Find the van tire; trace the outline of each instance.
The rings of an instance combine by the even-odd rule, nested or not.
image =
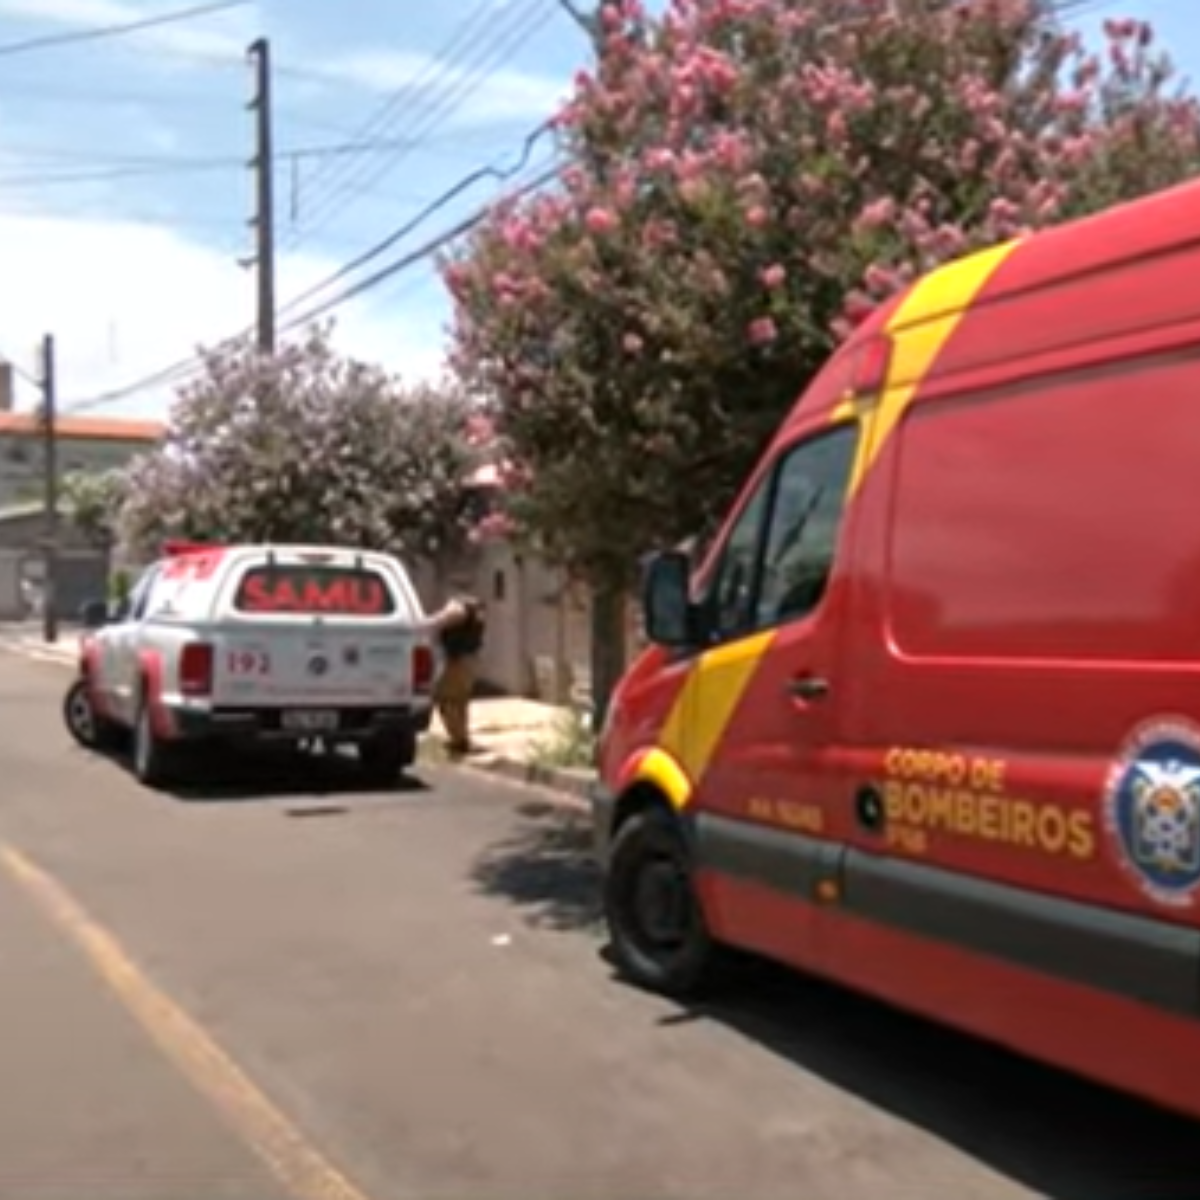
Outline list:
[[[379,786],[389,786],[397,781],[404,771],[414,764],[416,757],[416,737],[411,731],[375,736],[358,747],[359,760],[362,773],[370,783]]]
[[[603,909],[610,939],[610,954],[620,974],[640,987],[679,999],[697,995],[713,982],[720,952],[708,932],[693,881],[691,857],[676,819],[661,809],[653,808],[633,815],[621,825],[611,847],[603,887]],[[678,927],[670,932],[647,929],[652,888],[659,888],[659,902],[676,910],[665,922]]]
[[[172,781],[174,772],[175,749],[154,731],[150,707],[144,691],[139,700],[132,733],[131,746],[132,767],[135,778],[145,786],[158,789]]]

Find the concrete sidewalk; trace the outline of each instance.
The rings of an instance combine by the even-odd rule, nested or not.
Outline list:
[[[80,632],[76,629],[61,630],[57,641],[53,643],[46,642],[39,631],[35,631],[27,626],[0,627],[0,649],[8,649],[28,657],[72,666],[78,661]]]
[[[462,760],[466,765],[579,795],[584,794],[592,776],[589,768],[554,764],[565,741],[579,739],[578,720],[570,709],[518,697],[476,698],[471,704],[471,724],[472,752]],[[431,729],[424,742],[424,751],[432,760],[445,757],[445,731],[435,713]]]
[[[471,705],[471,737],[480,755],[497,755],[526,759],[535,754],[538,747],[553,739],[562,722],[569,717],[568,710],[544,703],[517,697],[476,698]],[[435,715],[433,733],[441,740],[445,735],[441,723]]]

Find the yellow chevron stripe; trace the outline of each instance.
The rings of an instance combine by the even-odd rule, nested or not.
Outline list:
[[[700,782],[759,664],[776,636],[773,630],[715,648],[700,656],[693,666],[668,715],[659,739],[659,746],[679,764],[695,788]]]
[[[855,495],[904,412],[972,302],[1019,243],[1012,241],[947,265],[918,281],[900,304],[886,327],[894,343],[886,384],[867,422],[851,475],[849,495]],[[677,808],[686,806],[700,783],[757,668],[776,637],[773,630],[713,649],[698,658],[670,709],[659,739],[659,750],[649,757],[639,776],[656,776]],[[861,401],[844,401],[832,414],[834,420],[844,420],[861,411]]]
[[[925,378],[981,290],[1020,243],[1016,239],[941,267],[915,283],[888,322],[886,333],[892,338],[893,348],[886,384],[860,442],[847,493],[854,497]],[[835,410],[834,419],[845,419],[844,405]]]

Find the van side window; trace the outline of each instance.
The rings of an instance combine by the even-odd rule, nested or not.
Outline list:
[[[754,617],[756,629],[800,618],[815,610],[824,594],[834,561],[850,473],[857,442],[857,426],[847,425],[799,445],[785,455],[778,466],[770,519],[765,539]]]
[[[763,525],[771,489],[771,478],[768,474],[746,504],[729,533],[709,597],[713,619],[713,629],[717,639],[726,639],[751,631],[754,613],[754,579]]]
[[[858,425],[844,425],[795,446],[783,454],[749,499],[730,531],[707,598],[715,640],[727,640],[803,616],[814,610],[822,598],[833,565],[849,477],[858,439]]]

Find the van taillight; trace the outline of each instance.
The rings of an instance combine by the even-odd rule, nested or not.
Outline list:
[[[430,646],[418,645],[413,648],[411,659],[412,686],[415,692],[427,692],[432,689],[435,672],[435,661],[433,651]]]
[[[212,691],[213,669],[213,647],[205,643],[189,643],[183,647],[180,657],[180,689],[183,696],[202,697],[210,695]]]

